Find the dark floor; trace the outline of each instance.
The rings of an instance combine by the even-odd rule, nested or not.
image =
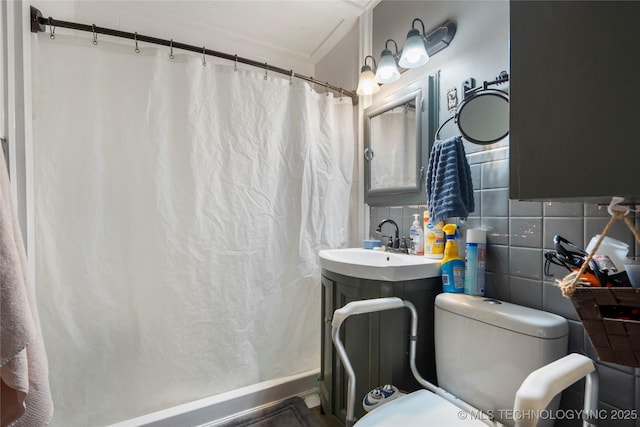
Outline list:
[[[331,425],[329,422],[327,417],[321,413],[321,405],[310,409],[311,411],[319,422],[322,427],[331,427]]]

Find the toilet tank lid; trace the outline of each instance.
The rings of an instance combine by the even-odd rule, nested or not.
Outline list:
[[[550,339],[558,338],[568,334],[568,324],[565,318],[551,313],[485,297],[479,297],[462,294],[442,293],[436,297],[435,306],[443,310],[516,332],[541,338]]]

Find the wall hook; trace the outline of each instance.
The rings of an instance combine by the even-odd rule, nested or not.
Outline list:
[[[173,50],[173,39],[171,39],[170,42],[170,53],[169,58],[173,60],[174,59]]]
[[[137,37],[138,35],[136,31],[134,35],[135,47],[135,51],[136,53],[140,53],[140,49],[138,47],[138,42]]]
[[[96,28],[95,24],[92,24],[93,36],[93,45],[98,45],[97,37]]]
[[[52,17],[50,17],[48,18],[50,30],[50,39],[55,39],[55,28],[52,24]]]

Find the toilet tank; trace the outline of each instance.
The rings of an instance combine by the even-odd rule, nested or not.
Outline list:
[[[493,414],[497,420],[507,425],[514,425],[512,411],[516,392],[529,373],[567,354],[568,326],[566,319],[557,315],[493,299],[462,294],[443,293],[436,296],[434,317],[437,382],[440,387],[477,408]],[[552,411],[556,409],[559,402],[559,396],[547,408]],[[553,419],[540,421],[548,421],[552,425]]]

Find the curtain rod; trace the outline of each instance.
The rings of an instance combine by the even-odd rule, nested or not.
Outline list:
[[[137,42],[145,42],[198,53],[225,59],[231,61],[242,63],[267,70],[269,72],[273,72],[297,78],[327,88],[340,94],[349,96],[352,100],[354,106],[358,104],[358,97],[356,93],[315,79],[285,69],[239,56],[174,41],[149,36],[96,26],[58,20],[50,17],[46,18],[42,15],[41,11],[31,5],[30,10],[31,33],[45,32],[46,26],[66,28],[123,38],[131,39]]]

